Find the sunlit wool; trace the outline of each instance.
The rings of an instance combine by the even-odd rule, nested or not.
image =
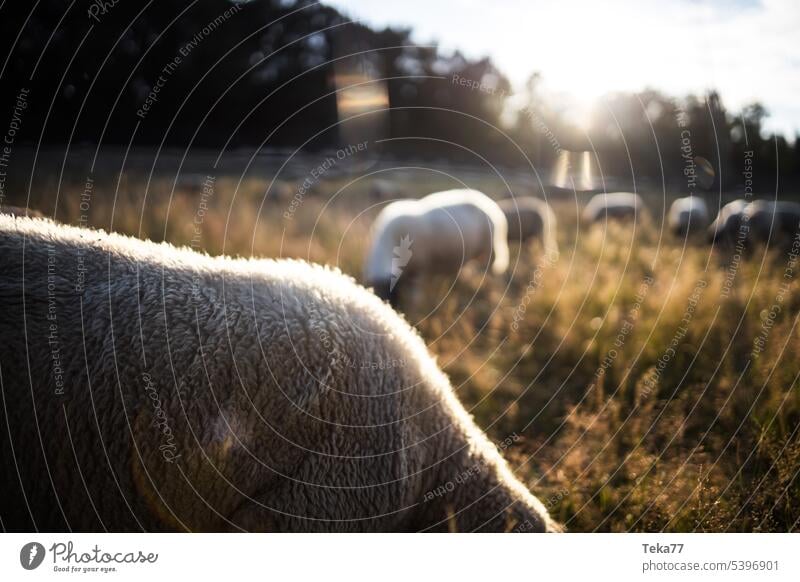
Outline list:
[[[443,273],[457,273],[464,263],[473,260],[491,261],[491,271],[496,274],[504,273],[508,266],[509,256],[507,237],[507,220],[497,204],[478,190],[458,189],[431,194],[419,200],[396,201],[386,206],[375,220],[371,244],[365,264],[364,279],[367,285],[373,287],[379,296],[387,299],[401,277],[409,278],[416,275],[433,275]]]
[[[614,193],[606,193],[594,195],[587,204],[583,211],[583,219],[587,222],[600,222],[609,219],[635,219],[639,217],[644,207],[641,197],[635,193],[619,192]]]
[[[5,530],[127,530],[396,531],[431,529],[543,531],[557,528],[542,505],[512,473],[494,445],[472,421],[416,331],[382,301],[341,273],[300,261],[215,258],[186,249],[34,219],[0,216],[0,326],[4,416],[9,421],[0,470],[0,512]],[[64,383],[59,395],[53,376],[52,361],[57,350]],[[85,266],[81,286],[75,286],[79,261]]]
[[[800,204],[791,201],[756,200],[750,203],[741,199],[730,202],[721,208],[717,217],[708,229],[708,241],[715,244],[728,251],[734,250],[737,254],[747,253],[752,249],[754,244],[768,245],[779,249],[788,250],[794,246],[796,238],[800,235]]]
[[[45,216],[43,213],[37,210],[24,207],[0,205],[0,213],[9,215],[11,216],[39,218],[44,218]]]
[[[709,214],[705,201],[697,196],[689,196],[676,199],[671,205],[667,217],[669,229],[676,235],[685,235],[687,232],[701,230],[707,227],[709,220]]]

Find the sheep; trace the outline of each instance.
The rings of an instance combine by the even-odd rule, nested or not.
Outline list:
[[[448,380],[414,330],[385,303],[338,271],[296,260],[261,260],[212,257],[182,248],[41,220],[0,215],[0,318],[3,437],[0,441],[0,515],[5,531],[224,531],[445,531],[453,524],[461,531],[554,531],[559,529],[539,500],[516,478],[500,454],[459,403]]]
[[[10,215],[10,216],[21,217],[43,218],[46,216],[41,211],[24,207],[2,205],[0,208],[0,213]]]
[[[507,239],[508,226],[504,213],[495,202],[479,191],[466,189],[458,189],[431,194],[418,200],[403,200],[390,203],[380,213],[374,223],[370,247],[365,262],[363,277],[366,285],[373,288],[376,295],[396,306],[398,301],[397,284],[401,275],[405,278],[426,274],[457,273],[465,262],[475,259],[491,258],[491,271],[500,275],[508,268],[509,254]]]
[[[750,203],[740,199],[727,204],[721,209],[717,218],[708,229],[708,239],[710,243],[719,244],[723,249],[738,248],[742,250],[749,250],[755,244],[771,245],[778,248],[787,249],[791,247],[800,232],[800,203],[787,201],[756,200]]]
[[[738,199],[724,205],[719,211],[717,216],[707,230],[709,243],[727,246],[733,246],[738,238],[744,240],[747,236],[746,229],[741,229],[743,220],[744,212],[749,203],[742,199]]]
[[[708,210],[704,200],[696,196],[689,196],[676,199],[670,207],[667,219],[669,229],[677,236],[685,236],[691,232],[695,232],[707,228],[709,220]]]
[[[789,248],[800,231],[800,203],[787,201],[756,200],[747,206],[746,213],[748,217],[749,233],[749,240],[765,244],[771,244],[781,248]]]
[[[554,213],[549,205],[543,199],[527,197],[511,198],[499,201],[498,204],[505,215],[508,225],[508,241],[526,241],[530,239],[540,240],[547,253],[558,253],[558,248],[556,237],[557,220]]]
[[[583,211],[583,217],[586,222],[590,223],[599,222],[608,219],[613,219],[622,220],[631,219],[636,220],[641,213],[644,206],[641,198],[637,193],[617,192],[615,193],[608,193],[598,194],[592,197],[586,206]]]

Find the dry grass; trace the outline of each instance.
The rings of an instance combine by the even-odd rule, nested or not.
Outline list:
[[[497,441],[515,432],[522,437],[506,452],[517,471],[555,516],[573,531],[797,531],[800,514],[800,423],[800,325],[800,285],[795,277],[783,291],[780,308],[758,357],[752,355],[754,339],[762,333],[764,319],[780,294],[787,257],[758,255],[737,268],[729,296],[723,296],[727,267],[699,241],[677,241],[660,230],[660,223],[649,219],[635,228],[616,225],[577,228],[575,203],[558,202],[560,258],[549,265],[535,244],[513,251],[511,274],[492,280],[470,266],[455,280],[417,281],[417,291],[402,296],[408,319],[416,325],[452,379],[460,398]],[[358,216],[370,203],[367,180],[346,187],[334,200],[328,198],[347,183],[340,179],[321,183],[304,199],[291,220],[282,217],[294,192],[290,183],[277,183],[278,196],[262,204],[269,181],[251,178],[236,189],[236,179],[219,178],[202,223],[200,246],[213,254],[300,257],[337,266],[357,277],[376,207]],[[114,183],[95,187],[88,224],[183,245],[191,243],[200,192],[186,188],[172,192],[172,180],[153,180],[144,201],[144,182],[124,176],[114,205]],[[57,217],[66,222],[78,223],[81,183],[62,188]],[[46,189],[30,206],[53,214],[53,202]],[[415,197],[434,189],[427,183],[405,192]],[[696,305],[688,321],[682,324],[695,290]],[[660,357],[669,361],[656,373]]]

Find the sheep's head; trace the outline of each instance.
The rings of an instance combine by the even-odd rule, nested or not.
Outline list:
[[[708,230],[708,243],[732,242],[736,239],[744,226],[744,215],[747,204],[741,200],[737,200],[726,205],[721,209],[719,215],[710,226]]]

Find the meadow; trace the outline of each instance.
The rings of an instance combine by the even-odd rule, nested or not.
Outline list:
[[[663,193],[648,195],[649,215],[636,225],[605,224],[588,227],[578,221],[582,196],[570,194],[551,200],[558,217],[559,256],[546,256],[536,242],[513,246],[510,272],[500,278],[487,275],[476,265],[467,265],[457,277],[413,281],[401,295],[401,307],[450,377],[460,399],[496,443],[511,442],[503,451],[520,477],[569,531],[797,531],[800,527],[800,387],[800,289],[794,257],[756,249],[751,256],[733,259],[709,248],[702,236],[680,239],[668,234],[662,222]],[[89,193],[83,179],[53,179],[34,188],[28,204],[60,220],[193,247],[211,254],[263,257],[295,257],[335,266],[359,279],[371,222],[385,200],[371,191],[372,179],[332,175],[317,181],[303,196],[297,197],[298,181],[217,175],[206,192],[197,178],[192,184],[135,173],[93,183]],[[457,184],[444,175],[398,179],[402,195],[414,197]],[[470,186],[493,192],[490,177],[466,179]],[[24,197],[6,202],[25,205]],[[57,209],[52,192],[59,188]]]

